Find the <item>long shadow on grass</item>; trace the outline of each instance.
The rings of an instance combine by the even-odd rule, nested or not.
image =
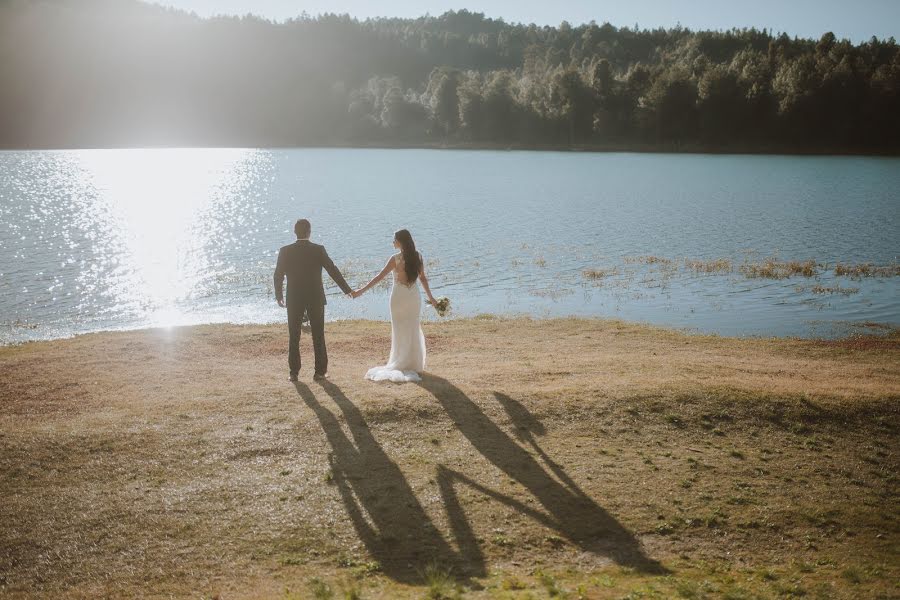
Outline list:
[[[552,461],[538,445],[532,433],[542,433],[542,425],[519,403],[504,394],[494,394],[522,433],[522,439],[530,444],[558,479],[554,478],[534,457],[495,424],[466,394],[445,379],[432,375],[425,375],[419,385],[432,394],[442,406],[460,431],[483,456],[510,477],[524,486],[537,500],[544,510],[539,510],[486,487],[463,474],[442,468],[444,478],[451,483],[458,481],[532,518],[557,532],[584,551],[610,557],[617,563],[646,573],[663,574],[668,572],[661,564],[645,555],[636,537],[579,488],[560,465]]]
[[[369,552],[380,564],[384,574],[400,582],[421,584],[423,572],[434,563],[462,578],[486,575],[484,559],[452,486],[448,484],[445,473],[439,468],[437,482],[442,495],[457,549],[451,546],[429,518],[399,467],[392,461],[373,435],[359,410],[335,384],[323,380],[320,385],[341,411],[351,435],[347,436],[334,413],[320,403],[311,389],[302,383],[295,384],[300,397],[317,416],[332,450],[330,458],[334,480],[355,530]]]

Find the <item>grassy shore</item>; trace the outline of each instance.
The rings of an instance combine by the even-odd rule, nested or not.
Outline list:
[[[304,370],[297,386],[286,381],[286,336],[283,326],[214,326],[88,335],[67,340],[0,348],[0,595],[52,597],[497,598],[846,598],[896,598],[900,593],[900,513],[897,445],[900,428],[900,336],[829,341],[727,339],[602,320],[500,320],[487,318],[426,324],[430,370],[421,385],[372,384],[361,379],[367,367],[384,362],[390,331],[386,323],[348,322],[329,324],[330,381],[312,382],[309,337],[303,337]]]

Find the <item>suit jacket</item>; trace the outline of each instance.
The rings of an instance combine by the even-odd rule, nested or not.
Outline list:
[[[283,300],[283,281],[287,276],[288,296],[288,303],[300,303],[307,305],[320,303],[327,304],[322,277],[322,269],[326,270],[330,276],[345,293],[351,293],[351,289],[338,269],[331,260],[323,246],[306,240],[299,240],[294,243],[281,248],[279,252],[274,277],[274,287],[277,300]]]

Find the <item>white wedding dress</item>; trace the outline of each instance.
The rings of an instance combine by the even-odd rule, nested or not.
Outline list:
[[[425,338],[420,325],[420,316],[422,300],[417,278],[410,286],[398,280],[398,271],[403,269],[402,257],[398,256],[397,264],[393,272],[393,283],[390,297],[391,329],[392,333],[390,354],[387,364],[369,369],[364,378],[374,381],[411,382],[421,381],[420,373],[424,370],[426,358]]]

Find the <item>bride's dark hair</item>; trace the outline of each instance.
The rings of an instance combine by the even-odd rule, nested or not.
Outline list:
[[[400,244],[402,254],[404,261],[404,268],[407,278],[407,280],[410,285],[417,279],[421,266],[421,261],[419,253],[416,250],[415,244],[409,231],[405,229],[401,229],[395,233],[394,239]]]

